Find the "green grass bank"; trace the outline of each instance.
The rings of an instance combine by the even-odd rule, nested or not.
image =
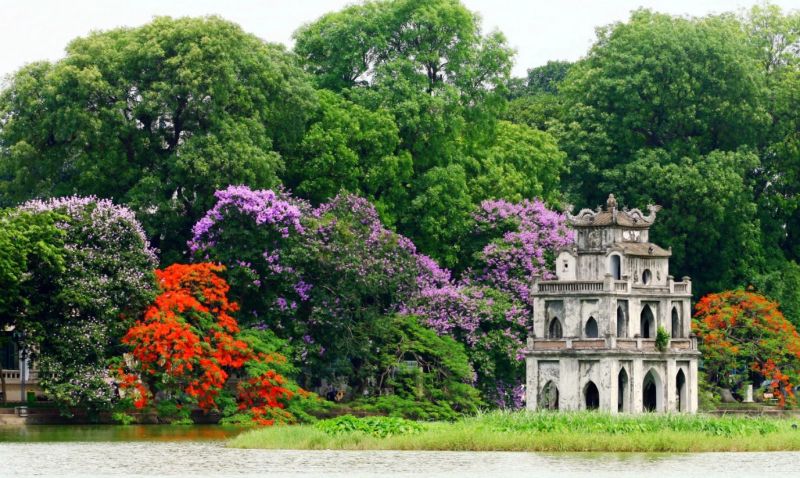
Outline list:
[[[241,434],[230,441],[228,446],[242,448],[319,450],[406,450],[469,451],[625,452],[710,452],[733,451],[800,451],[800,430],[793,427],[799,420],[752,417],[727,417],[672,415],[617,416],[597,413],[565,413],[493,412],[452,422],[419,423],[395,419],[341,417],[311,425],[273,427],[257,429]]]

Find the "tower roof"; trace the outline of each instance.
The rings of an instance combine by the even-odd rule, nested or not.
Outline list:
[[[582,209],[575,216],[567,212],[567,219],[570,225],[574,227],[599,227],[618,226],[628,228],[636,228],[647,229],[654,223],[657,211],[662,207],[655,205],[647,205],[649,213],[646,217],[639,208],[629,209],[625,207],[621,210],[618,209],[616,200],[613,194],[610,194],[606,204],[606,208],[599,207],[595,210],[588,209]]]

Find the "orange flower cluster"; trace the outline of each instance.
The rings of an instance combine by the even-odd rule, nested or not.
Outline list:
[[[800,369],[800,335],[794,326],[781,313],[777,304],[758,294],[741,290],[734,290],[705,296],[696,304],[693,325],[693,330],[701,340],[705,366],[712,379],[722,380],[748,370],[772,382],[772,388],[782,406],[794,396],[792,384],[798,382]]]
[[[223,266],[207,263],[187,265],[176,264],[155,272],[162,292],[139,320],[128,331],[122,341],[131,347],[143,375],[161,378],[163,382],[175,383],[205,411],[217,408],[216,400],[233,373],[242,369],[248,361],[268,362],[285,358],[255,353],[247,342],[236,338],[240,328],[232,315],[238,308],[237,304],[227,301],[229,286],[218,274],[224,270]],[[283,386],[285,381],[283,377],[271,370],[261,376],[249,379],[244,387],[240,385],[240,410],[249,409],[257,423],[272,424],[275,420],[263,418],[276,414],[272,409],[281,411],[280,417],[289,420],[292,416],[284,410],[284,402],[292,397],[292,392]],[[143,390],[135,404],[139,409],[146,404],[147,388],[139,382]],[[121,382],[125,387],[131,377],[120,371]]]
[[[119,384],[120,391],[127,394],[132,394],[134,399],[133,403],[136,408],[139,409],[143,408],[147,402],[148,390],[136,374],[126,373],[122,367],[114,370],[114,371]]]

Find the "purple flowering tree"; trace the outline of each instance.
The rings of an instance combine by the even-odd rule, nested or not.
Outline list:
[[[524,373],[522,352],[532,316],[532,302],[530,298],[530,285],[535,276],[551,278],[555,251],[574,242],[574,233],[567,227],[564,215],[550,210],[539,200],[521,202],[516,204],[501,200],[483,201],[473,216],[472,236],[467,240],[466,249],[472,248],[474,252],[471,267],[465,267],[460,280],[454,283],[447,274],[432,263],[423,263],[419,295],[409,310],[424,318],[425,323],[441,334],[451,335],[465,343],[476,373],[475,382],[486,397],[500,407],[518,408],[522,406],[524,391],[522,380]]]
[[[80,406],[97,409],[107,409],[115,399],[115,393],[108,375],[108,361],[119,353],[119,340],[132,322],[152,299],[155,288],[153,271],[157,265],[157,258],[133,212],[108,200],[91,197],[65,197],[45,201],[35,200],[22,205],[16,210],[33,214],[57,214],[56,227],[63,231],[64,257],[64,270],[55,276],[37,277],[35,282],[49,291],[46,301],[29,305],[17,322],[18,331],[22,334],[22,346],[32,354],[41,373],[40,383],[47,394],[64,406]]]
[[[351,195],[341,195],[316,208],[285,193],[265,190],[255,191],[243,186],[232,186],[216,193],[217,203],[196,225],[189,246],[198,259],[218,261],[226,265],[233,298],[241,304],[240,322],[246,325],[269,328],[279,335],[292,341],[308,387],[323,378],[347,377],[352,386],[363,387],[374,374],[380,347],[378,338],[382,335],[386,320],[416,287],[417,270],[415,249],[411,242],[383,227],[374,208],[368,201]]]
[[[522,373],[521,352],[526,337],[531,308],[527,288],[535,274],[547,275],[554,250],[573,241],[563,217],[536,201],[511,204],[501,201],[484,202],[474,216],[475,267],[466,269],[458,280],[429,257],[418,253],[411,241],[385,228],[369,201],[345,193],[316,208],[283,192],[255,191],[237,185],[217,192],[217,203],[195,226],[190,248],[199,259],[219,261],[227,265],[233,295],[242,306],[242,323],[269,328],[293,342],[310,384],[318,379],[342,376],[363,385],[375,374],[388,316],[395,313],[414,315],[440,335],[454,338],[465,345],[474,369],[473,383],[501,406],[519,406]]]

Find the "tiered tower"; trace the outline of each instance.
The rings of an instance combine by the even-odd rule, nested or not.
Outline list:
[[[691,281],[687,276],[677,283],[669,273],[670,252],[649,241],[649,228],[654,223],[659,206],[648,206],[649,213],[646,217],[639,209],[619,209],[613,194],[608,197],[606,208],[584,209],[574,216],[568,214],[568,221],[577,233],[576,244],[559,252],[555,261],[557,280],[535,280],[532,286],[533,308],[533,330],[526,349],[527,389],[527,409],[596,410],[613,412],[637,413],[645,411],[678,412],[697,412],[697,366],[699,355],[696,339],[691,336]],[[670,335],[669,343],[660,350],[656,343],[657,330],[662,327]]]

